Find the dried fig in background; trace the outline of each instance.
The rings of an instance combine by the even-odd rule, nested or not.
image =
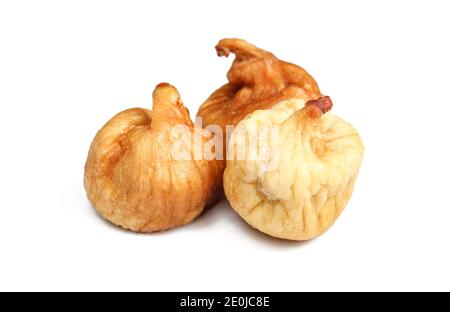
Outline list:
[[[231,53],[237,55],[227,75],[229,82],[214,92],[201,106],[197,115],[203,118],[204,126],[215,124],[220,125],[225,133],[226,125],[235,125],[245,117],[256,110],[269,108],[284,99],[298,98],[306,100],[317,99],[321,94],[316,81],[302,68],[296,65],[279,60],[271,53],[258,48],[241,39],[222,39],[215,48],[219,56],[227,56]]]
[[[153,93],[153,111],[137,108],[127,110],[116,115],[99,131],[92,143],[85,168],[85,186],[88,198],[92,204],[103,217],[111,222],[124,228],[139,232],[150,232],[170,229],[190,222],[202,212],[205,206],[214,203],[218,181],[221,177],[216,161],[193,160],[193,140],[187,136],[173,138],[173,128],[182,125],[193,135],[195,127],[189,116],[188,110],[184,107],[177,90],[168,84],[160,84]],[[175,161],[172,156],[175,140],[183,146],[185,152],[191,157]]]
[[[267,110],[256,111],[240,122],[230,138],[229,151],[224,178],[224,189],[231,206],[253,227],[274,237],[293,240],[308,240],[320,235],[330,228],[343,210],[352,193],[364,153],[364,147],[358,132],[349,124],[337,117],[326,113],[332,106],[331,100],[326,96],[319,99],[306,102],[297,99],[285,101]],[[249,158],[247,151],[244,158],[240,158],[236,151],[248,149],[245,145],[256,141],[248,139],[248,133],[258,133],[263,126],[278,129],[278,136],[267,145],[268,150],[262,153],[262,157]],[[256,140],[259,151],[263,149],[263,140]]]

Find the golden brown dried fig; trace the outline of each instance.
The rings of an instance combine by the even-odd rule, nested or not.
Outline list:
[[[224,189],[231,206],[253,227],[274,237],[293,240],[308,240],[320,235],[330,228],[343,210],[352,193],[364,153],[364,148],[358,132],[349,124],[338,117],[326,113],[332,106],[331,100],[326,96],[315,100],[306,102],[298,99],[284,101],[270,109],[257,111],[248,116],[238,124],[230,139],[226,169],[224,175]]]
[[[221,179],[216,161],[201,160],[194,160],[193,135],[196,127],[190,119],[188,110],[184,107],[177,90],[169,84],[159,84],[153,94],[153,111],[137,108],[123,111],[111,119],[97,134],[91,146],[85,168],[85,186],[90,202],[105,219],[124,228],[139,232],[150,232],[170,229],[190,222],[201,213],[206,205],[213,203],[217,189],[217,181]]]
[[[235,125],[245,117],[256,110],[269,108],[283,100],[297,98],[306,100],[317,99],[321,94],[316,81],[302,68],[296,65],[279,60],[271,53],[258,48],[241,39],[222,39],[215,48],[219,56],[227,56],[231,53],[237,55],[227,75],[229,82],[214,92],[201,106],[197,115],[203,118],[203,125],[217,124],[222,127],[224,134],[227,125]]]

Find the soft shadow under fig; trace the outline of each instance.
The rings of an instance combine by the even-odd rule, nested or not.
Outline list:
[[[90,213],[97,218],[100,222],[108,227],[108,228],[120,231],[127,234],[136,235],[143,235],[156,236],[176,233],[177,231],[181,231],[190,228],[196,229],[196,228],[200,229],[205,227],[209,227],[212,223],[216,222],[222,218],[216,214],[220,211],[213,207],[204,210],[200,216],[189,224],[172,229],[161,231],[149,233],[144,233],[134,232],[130,230],[126,229],[114,224],[101,216],[95,208],[87,201],[86,206]],[[217,205],[222,204],[218,203]]]
[[[208,227],[217,222],[226,222],[232,225],[236,231],[242,232],[242,235],[247,236],[264,245],[270,245],[274,247],[291,248],[297,248],[309,244],[311,241],[300,242],[275,238],[263,233],[252,227],[248,224],[234,211],[226,200],[221,200],[216,206],[206,210],[203,214],[192,223],[187,226],[193,229],[202,229]]]
[[[87,203],[87,207],[103,224],[112,229],[118,230],[124,233],[132,235],[142,235],[157,236],[170,234],[174,234],[179,231],[189,230],[208,231],[207,228],[218,222],[226,222],[232,225],[235,230],[240,232],[245,236],[249,237],[261,244],[268,245],[273,247],[288,248],[296,248],[307,245],[314,241],[308,241],[300,242],[275,238],[261,232],[247,224],[231,207],[226,200],[222,200],[213,207],[207,209],[196,219],[190,224],[173,229],[164,231],[149,233],[135,233],[114,224],[103,218],[90,203]]]
[[[191,223],[185,227],[189,227],[193,229],[198,229],[203,230],[201,229],[205,228],[209,227],[223,219],[223,209],[228,207],[224,207],[228,203],[224,200],[219,201],[215,206],[205,209],[201,215]]]
[[[125,229],[112,223],[101,216],[93,206],[92,206],[88,201],[86,205],[92,215],[96,217],[100,222],[106,226],[111,229],[120,231],[126,234],[137,234],[133,232]]]
[[[297,248],[308,244],[313,241],[305,241],[303,242],[288,240],[281,239],[270,236],[252,227],[243,220],[231,207],[227,202],[224,208],[227,208],[228,220],[237,230],[243,233],[243,235],[247,235],[259,243],[267,245],[271,245],[272,247],[291,248]]]

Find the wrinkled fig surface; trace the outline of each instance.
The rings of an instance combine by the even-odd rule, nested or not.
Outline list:
[[[153,93],[153,111],[137,108],[126,110],[113,117],[97,134],[91,146],[85,168],[85,188],[90,202],[105,219],[124,228],[139,232],[150,232],[170,229],[190,222],[201,213],[206,206],[214,202],[217,191],[217,181],[222,178],[215,161],[197,160],[174,160],[172,156],[173,143],[172,130],[174,126],[185,125],[189,132],[193,132],[195,127],[175,88],[167,84],[160,84]],[[188,153],[192,154],[192,140],[187,138],[182,142]]]
[[[236,147],[240,144],[248,144],[248,139],[239,137],[256,130],[262,126],[278,127],[279,144],[268,145],[270,150],[275,153],[268,153],[268,157],[238,160],[236,156],[237,148],[233,149],[228,158],[224,178],[224,187],[226,195],[232,206],[242,218],[255,228],[274,237],[292,240],[308,240],[320,235],[329,229],[344,209],[352,193],[363,157],[364,147],[358,132],[349,124],[341,119],[326,112],[331,109],[332,103],[327,96],[316,101],[290,100],[282,102],[271,109],[257,111],[247,117],[239,123],[238,127],[242,127],[246,132],[234,131],[230,139],[230,146]]]
[[[271,53],[256,47],[245,40],[229,38],[221,40],[216,47],[217,55],[227,57],[231,54],[235,54],[235,58],[227,76],[229,82],[217,90],[200,106],[197,116],[202,118],[203,126],[217,125],[221,127],[223,135],[223,151],[226,151],[227,138],[231,131],[227,131],[227,126],[234,126],[249,114],[257,110],[269,108],[283,100],[297,98],[306,100],[317,99],[321,95],[318,85],[312,76],[299,66],[280,60]],[[222,175],[225,168],[225,161],[218,162]],[[220,181],[219,196],[224,192]],[[219,155],[221,160],[226,158],[226,153]]]
[[[236,56],[228,73],[228,83],[217,90],[201,105],[197,115],[203,118],[203,125],[218,124],[225,130],[226,125],[235,125],[245,117],[256,110],[269,108],[283,100],[297,98],[306,100],[317,99],[321,94],[316,81],[301,67],[278,59],[271,53],[258,48],[242,39],[222,39],[215,48],[219,56],[228,56],[231,52]]]

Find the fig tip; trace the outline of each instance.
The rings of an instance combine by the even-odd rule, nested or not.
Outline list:
[[[170,86],[170,84],[166,82],[162,82],[158,84],[157,83],[156,88],[164,87],[169,86]]]
[[[230,50],[219,45],[218,44],[215,48],[218,56],[221,57],[228,57],[230,53]]]
[[[331,110],[333,106],[333,102],[329,96],[323,96],[315,100],[309,100],[305,105],[306,110],[307,108],[308,115],[312,118],[318,118],[323,114],[327,113]]]
[[[330,97],[328,96],[323,96],[315,100],[310,100],[304,105],[306,106],[313,105],[318,107],[323,112],[321,113],[326,113],[330,111],[332,109],[333,105],[333,103]]]

